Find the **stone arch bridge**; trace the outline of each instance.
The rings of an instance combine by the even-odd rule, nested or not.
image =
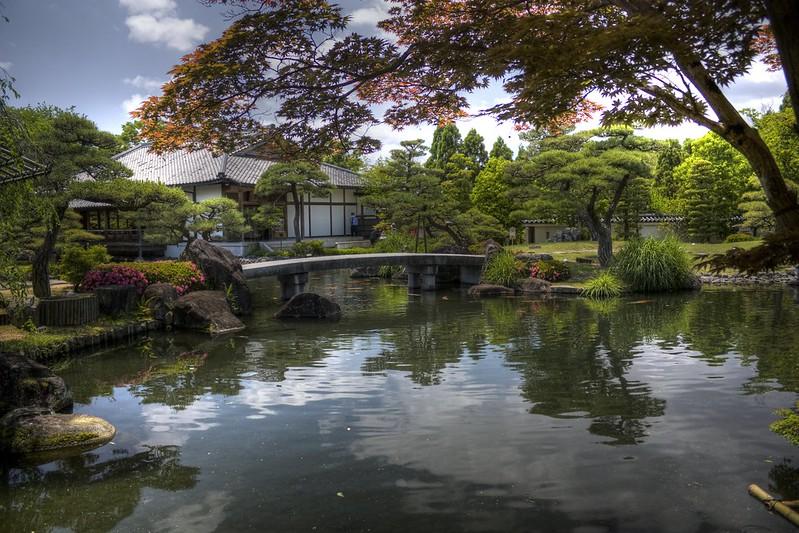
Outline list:
[[[431,291],[436,289],[438,273],[441,267],[459,268],[459,279],[462,284],[478,284],[485,258],[481,255],[421,253],[376,253],[374,254],[360,254],[298,258],[262,262],[243,265],[244,278],[253,278],[277,276],[281,284],[281,296],[285,300],[305,291],[309,273],[311,272],[381,266],[405,266],[408,273],[408,291]]]

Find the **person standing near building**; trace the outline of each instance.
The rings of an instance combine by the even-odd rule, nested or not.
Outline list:
[[[353,236],[357,236],[358,228],[359,224],[359,220],[357,216],[354,212],[351,212],[351,235]]]

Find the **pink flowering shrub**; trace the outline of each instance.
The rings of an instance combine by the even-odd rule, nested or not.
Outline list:
[[[563,261],[556,261],[538,261],[530,268],[530,277],[541,279],[552,282],[563,281],[570,278],[571,273],[569,267]]]
[[[108,279],[117,279],[118,276],[109,276],[114,272],[136,272],[136,280],[143,280],[141,288],[136,284],[140,294],[147,285],[155,283],[168,283],[174,286],[179,296],[205,287],[205,277],[200,270],[192,261],[166,261],[123,263],[111,263],[98,266],[95,270],[88,273],[84,281],[97,280],[94,284],[85,286],[86,290],[92,290],[95,286],[110,285],[120,285],[126,283],[104,282]]]
[[[98,287],[116,285],[116,286],[133,285],[139,294],[143,293],[148,284],[148,280],[142,273],[135,269],[126,266],[118,265],[112,265],[107,269],[100,268],[87,272],[80,285],[83,290],[87,291],[91,291]]]

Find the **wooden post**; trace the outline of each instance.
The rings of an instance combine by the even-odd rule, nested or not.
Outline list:
[[[747,491],[754,497],[764,503],[769,510],[774,510],[795,526],[799,527],[799,513],[798,513],[780,501],[775,499],[756,484],[750,484]]]

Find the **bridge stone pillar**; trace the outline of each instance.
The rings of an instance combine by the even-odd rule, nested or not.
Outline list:
[[[474,285],[479,284],[482,274],[482,267],[478,266],[464,266],[460,266],[459,280],[462,285]]]
[[[437,277],[438,267],[435,265],[426,265],[422,266],[408,266],[406,270],[408,274],[408,288],[409,292],[420,290],[425,291],[432,291],[436,290],[437,282]]]
[[[298,294],[305,292],[305,288],[308,281],[308,273],[306,272],[301,273],[284,275],[277,276],[281,286],[281,296],[282,300],[288,300]]]

